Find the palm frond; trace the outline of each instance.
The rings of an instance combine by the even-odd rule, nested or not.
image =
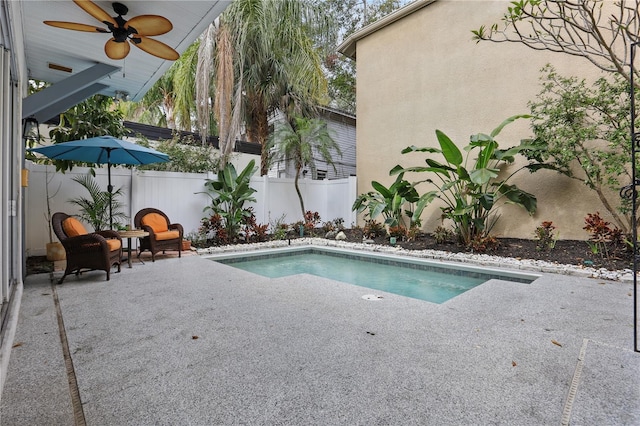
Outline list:
[[[109,214],[109,205],[111,199],[112,215],[114,221],[118,222],[119,219],[127,219],[126,214],[120,210],[125,207],[123,203],[119,201],[119,197],[123,194],[122,188],[119,188],[111,194],[107,191],[103,191],[91,174],[87,174],[74,177],[73,180],[83,186],[89,194],[89,197],[81,196],[69,200],[70,203],[78,206],[80,213],[78,217],[89,224],[97,231],[107,229],[110,221]]]

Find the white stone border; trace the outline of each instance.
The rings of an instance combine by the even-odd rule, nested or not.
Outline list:
[[[404,256],[472,264],[482,266],[507,268],[528,271],[559,274],[627,282],[633,282],[633,271],[629,269],[610,271],[604,268],[599,269],[567,264],[560,264],[546,261],[527,259],[519,259],[482,254],[466,253],[454,253],[436,250],[407,250],[400,247],[395,247],[384,245],[357,243],[318,238],[297,238],[257,243],[222,246],[196,250],[199,255],[216,254],[231,252],[243,252],[261,249],[291,246],[323,246],[392,254]]]

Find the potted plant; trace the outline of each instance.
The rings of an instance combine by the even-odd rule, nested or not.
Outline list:
[[[66,253],[64,247],[59,241],[54,241],[53,237],[51,205],[51,200],[60,191],[61,183],[52,196],[49,191],[49,186],[53,178],[48,174],[49,168],[50,160],[40,158],[30,151],[26,151],[25,158],[45,166],[45,182],[46,212],[44,212],[44,216],[47,223],[49,237],[49,241],[46,245],[46,260],[51,261],[66,260]],[[32,148],[36,146],[44,140],[39,131],[39,128],[36,129],[24,135],[26,139],[26,146]]]
[[[188,233],[182,241],[188,241],[188,246],[186,249],[184,244],[183,246],[183,250],[190,250],[191,246],[200,247],[204,247],[207,243],[207,238],[206,234],[199,230],[197,230]]]

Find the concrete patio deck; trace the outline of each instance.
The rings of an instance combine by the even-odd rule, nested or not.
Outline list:
[[[50,274],[27,276],[14,346],[0,408],[2,425],[167,425],[274,424],[316,425],[429,424],[587,425],[640,424],[640,354],[633,352],[632,286],[628,283],[546,274],[529,285],[493,280],[440,305],[306,275],[277,279],[266,279],[195,255],[137,264],[105,282],[103,271],[68,277],[63,285],[51,285]],[[380,301],[363,300],[363,294],[384,294]]]

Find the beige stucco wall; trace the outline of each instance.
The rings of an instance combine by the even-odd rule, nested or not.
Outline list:
[[[395,165],[424,165],[425,154],[401,155],[400,150],[408,145],[437,146],[435,130],[439,128],[461,147],[467,144],[471,134],[482,132],[488,133],[507,117],[528,112],[527,102],[534,99],[539,90],[540,69],[547,63],[552,63],[563,75],[579,75],[591,78],[600,74],[587,60],[546,52],[537,52],[517,44],[482,42],[478,44],[472,40],[472,29],[498,22],[509,4],[505,1],[455,1],[439,0],[357,42],[357,159],[358,193],[368,192],[374,179],[389,185],[394,179],[387,172]],[[531,218],[522,208],[511,205],[500,207],[501,218],[492,233],[497,236],[532,238],[535,228],[543,221],[553,221],[562,239],[585,239],[589,237],[583,229],[585,214],[599,211],[606,217],[604,208],[593,192],[577,182],[550,171],[539,172],[532,175],[525,171],[511,182],[538,197],[538,212]],[[497,138],[501,148],[518,144],[520,140],[531,136],[529,120],[520,120],[505,129]],[[424,230],[429,231],[440,224],[440,211],[435,205],[423,215]],[[425,179],[423,175],[406,175],[409,180]]]

